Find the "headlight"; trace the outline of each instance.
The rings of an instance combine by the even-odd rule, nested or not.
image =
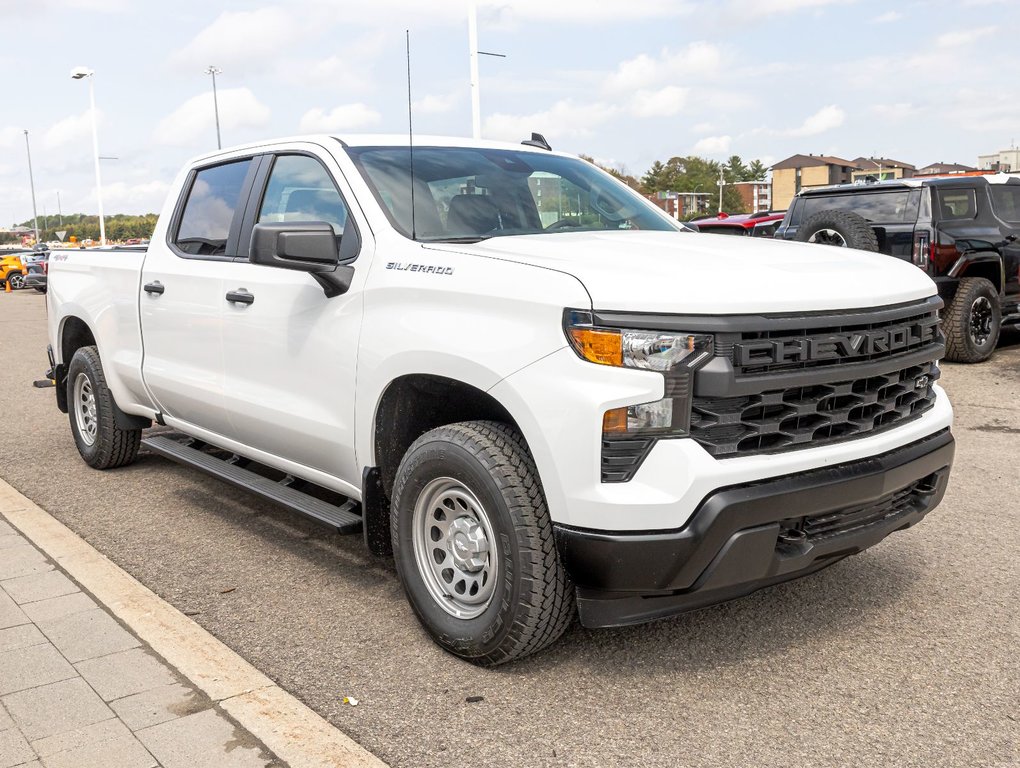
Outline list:
[[[608,440],[638,436],[655,437],[681,437],[688,433],[690,419],[691,373],[713,356],[713,336],[692,333],[605,328],[595,326],[590,312],[568,310],[565,314],[564,330],[572,347],[581,358],[597,364],[661,372],[665,379],[665,397],[657,401],[618,408],[606,412],[603,417],[603,437]]]

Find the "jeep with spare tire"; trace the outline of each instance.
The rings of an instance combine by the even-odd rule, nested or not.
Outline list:
[[[1002,325],[1020,323],[1020,176],[1012,174],[900,179],[894,181],[804,189],[795,197],[775,236],[779,238],[879,252],[912,262],[933,278],[946,305],[941,317],[949,361],[969,363],[982,362],[994,352]]]

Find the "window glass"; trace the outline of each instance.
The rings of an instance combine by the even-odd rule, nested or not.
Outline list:
[[[736,226],[700,226],[699,231],[706,233],[728,235],[744,236],[749,234],[748,230],[742,227]]]
[[[259,215],[258,223],[289,222],[325,222],[331,224],[336,235],[342,235],[347,219],[347,209],[331,177],[323,165],[312,157],[301,155],[282,155],[275,159]]]
[[[763,223],[755,225],[753,229],[752,236],[757,237],[774,237],[777,230],[783,221],[779,219],[777,220]]]
[[[183,210],[174,245],[186,253],[197,255],[217,255],[224,254],[232,220],[238,203],[251,160],[245,160],[202,169],[196,175]]]
[[[965,219],[973,219],[976,215],[976,197],[974,189],[945,189],[938,192],[940,218],[944,220]]]
[[[895,190],[891,191],[862,193],[843,195],[826,195],[808,196],[804,198],[801,220],[805,220],[812,215],[825,210],[838,210],[856,213],[870,222],[895,223],[917,220],[918,198],[912,199],[908,190]]]
[[[413,182],[414,211],[413,222],[414,236],[420,240],[477,240],[498,236],[553,234],[557,232],[640,229],[677,231],[682,229],[650,202],[584,160],[545,153],[460,147],[415,147]],[[410,237],[412,233],[412,179],[409,149],[398,147],[366,147],[347,149],[395,228]]]
[[[1013,223],[1020,223],[1020,185],[1014,184],[991,184],[989,188],[994,212],[1002,220]]]

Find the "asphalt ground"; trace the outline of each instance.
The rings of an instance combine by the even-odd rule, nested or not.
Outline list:
[[[0,299],[0,476],[357,741],[394,766],[930,766],[1015,766],[1020,764],[1020,479],[1020,333],[1007,334],[991,362],[974,366],[945,365],[943,380],[956,406],[957,459],[946,500],[923,523],[816,575],[722,605],[653,624],[618,630],[587,631],[575,625],[552,649],[496,670],[478,669],[445,654],[430,642],[405,602],[391,565],[366,553],[359,537],[339,537],[231,487],[147,453],[121,471],[97,472],[85,467],[76,453],[65,416],[55,409],[53,390],[31,387],[46,369],[43,295],[21,290]],[[359,699],[359,707],[342,703],[345,695]]]

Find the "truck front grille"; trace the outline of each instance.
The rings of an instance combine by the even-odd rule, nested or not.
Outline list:
[[[939,370],[934,361],[868,377],[812,385],[773,389],[750,395],[723,398],[695,397],[693,401],[690,435],[711,454],[720,458],[760,453],[777,452],[810,446],[815,447],[889,429],[919,416],[935,404],[934,382],[939,378]]]

